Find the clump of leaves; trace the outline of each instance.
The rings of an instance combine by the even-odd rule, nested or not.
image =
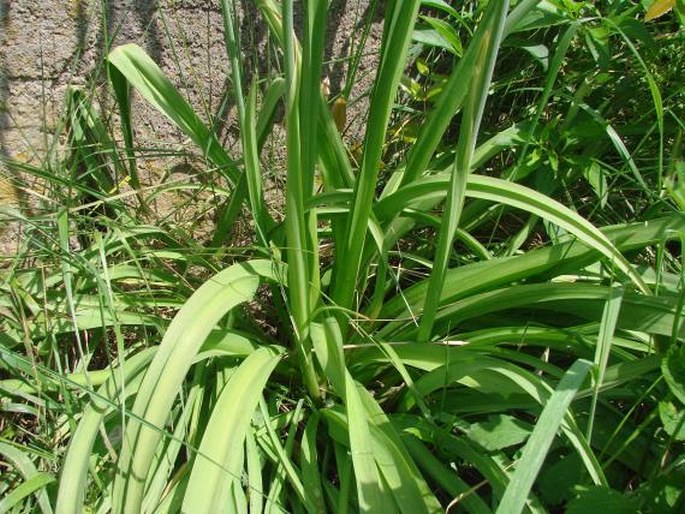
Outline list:
[[[232,158],[146,53],[134,44],[118,47],[107,57],[123,120],[128,120],[130,86],[184,131],[233,189],[220,212],[214,244],[223,244],[243,205],[249,206],[258,246],[252,258],[239,259],[207,280],[186,299],[156,345],[123,344],[109,368],[62,378],[36,367],[65,391],[85,391],[63,417],[70,444],[60,465],[58,491],[48,489],[32,469],[13,490],[16,497],[32,494],[49,509],[46,491],[56,499],[57,512],[92,510],[178,512],[521,512],[560,507],[582,513],[601,496],[621,508],[654,505],[676,508],[684,499],[673,491],[673,477],[682,477],[681,355],[685,331],[682,323],[683,271],[666,244],[684,237],[685,217],[664,200],[649,218],[598,228],[535,181],[521,181],[526,155],[535,142],[567,52],[575,42],[580,25],[575,2],[473,2],[471,31],[457,55],[439,94],[423,116],[412,147],[398,159],[388,158],[391,119],[413,41],[426,42],[414,33],[422,1],[390,2],[386,8],[382,47],[359,166],[354,166],[320,89],[327,7],[326,0],[304,2],[301,37],[295,36],[292,0],[256,2],[282,52],[283,76],[266,83],[246,78],[231,4],[222,3],[241,135],[241,154]],[[557,44],[523,129],[483,127],[499,55],[513,38],[533,37],[543,31]],[[260,148],[279,97],[285,106],[287,160],[284,221],[273,220],[264,202]],[[494,213],[520,216],[531,234],[534,228],[547,243],[523,252],[525,237],[515,233],[498,246],[478,238],[482,220]],[[266,331],[240,305],[266,297],[275,309]],[[124,308],[112,302],[99,322],[118,333]],[[32,369],[17,353],[22,334],[17,330],[3,356]],[[553,472],[562,480],[555,492],[538,476]],[[410,241],[427,231],[436,235],[432,245],[414,245]],[[538,162],[536,173],[555,172],[549,159]],[[74,335],[87,328],[78,316],[70,324]],[[570,114],[577,108],[578,97],[566,96]],[[111,266],[101,257],[103,286]],[[62,273],[65,285],[74,279],[68,266]],[[122,299],[105,286],[102,298]],[[435,30],[444,25],[421,16]]]

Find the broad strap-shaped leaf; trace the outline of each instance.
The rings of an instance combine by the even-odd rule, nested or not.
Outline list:
[[[349,432],[349,445],[357,488],[359,507],[362,512],[392,512],[393,500],[383,483],[374,456],[374,446],[371,434],[371,426],[361,396],[363,388],[356,383],[345,366],[341,331],[336,318],[328,318],[322,323],[312,324],[312,340],[317,357],[337,394],[343,399]]]
[[[252,413],[256,409],[266,383],[273,370],[283,356],[283,349],[274,347],[261,347],[245,359],[233,374],[223,389],[214,406],[193,464],[183,503],[183,510],[187,512],[204,513],[238,510],[236,506],[231,507],[231,497],[230,492],[233,487],[241,487],[241,475],[243,468],[243,448]]]
[[[523,255],[470,264],[448,270],[441,300],[441,305],[461,299],[471,295],[507,285],[522,279],[538,281],[566,273],[572,273],[597,260],[599,255],[597,251],[578,240],[574,240],[554,246],[532,250]],[[622,252],[640,249],[665,239],[669,239],[677,236],[678,231],[685,230],[685,216],[676,215],[659,219],[625,225],[605,227],[601,229],[602,233]],[[410,312],[419,313],[429,281],[424,280],[404,290],[401,294],[386,301],[378,318],[407,317]]]
[[[284,269],[277,269],[274,263],[264,260],[255,260],[234,265],[219,273],[203,284],[182,307],[170,325],[141,385],[132,410],[133,417],[127,426],[113,491],[113,512],[136,512],[140,510],[145,482],[155,450],[161,437],[161,431],[195,355],[219,320],[234,307],[252,298],[262,278],[269,278],[278,282],[283,275]]]
[[[639,290],[646,294],[651,294],[650,290],[641,277],[634,268],[606,237],[593,225],[578,214],[555,200],[524,186],[497,178],[470,174],[465,195],[518,208],[539,216],[575,235],[582,242],[602,253],[609,261],[630,278]],[[386,219],[397,213],[397,209],[404,209],[426,198],[441,198],[445,193],[450,178],[442,173],[428,179],[406,186],[380,202],[375,213],[381,220]]]
[[[126,397],[135,394],[140,380],[134,381],[136,377],[140,378],[141,373],[154,356],[157,348],[150,348],[126,359],[124,370],[116,369],[112,372],[108,371],[110,377],[92,396],[91,402],[85,409],[77,427],[71,438],[61,469],[56,508],[56,514],[78,514],[84,511],[84,498],[87,487],[87,477],[93,446],[106,415],[117,408],[117,403],[126,401]],[[120,383],[122,377],[124,382]]]

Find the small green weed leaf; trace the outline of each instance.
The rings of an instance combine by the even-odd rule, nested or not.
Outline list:
[[[574,499],[568,504],[566,514],[594,514],[598,512],[605,514],[632,514],[639,512],[637,503],[634,499],[629,498],[617,491],[606,487],[593,487],[583,491]]]
[[[655,514],[671,514],[677,511],[679,500],[685,492],[685,469],[681,466],[675,469],[671,469],[667,470],[659,476],[651,480],[646,488],[642,490],[640,496],[643,500],[643,512],[647,512]]]
[[[505,32],[507,34],[538,29],[542,29],[568,22],[568,17],[564,10],[548,0],[534,0],[527,2],[520,2],[520,5],[528,4],[532,4],[533,8],[527,6],[527,10],[523,12],[523,16],[512,17],[512,21],[508,23]]]
[[[517,514],[522,512],[532,487],[573,398],[585,379],[592,366],[591,362],[579,358],[568,370],[547,402],[523,451],[523,455],[518,462],[512,478],[497,510],[497,514]]]
[[[583,465],[578,454],[574,453],[563,457],[549,466],[545,466],[538,478],[536,485],[540,492],[541,499],[546,503],[553,505],[558,505],[569,500],[576,495],[572,485],[581,483],[584,475]]]
[[[421,75],[425,76],[429,76],[430,74],[430,68],[426,61],[425,60],[421,58],[417,58],[415,65],[416,65],[417,70]]]
[[[487,450],[491,451],[498,450],[523,443],[529,436],[533,429],[533,426],[518,419],[512,416],[501,414],[489,416],[487,421],[476,423],[472,425],[468,432],[469,438],[481,445]]]
[[[457,56],[461,56],[463,53],[463,48],[458,34],[453,25],[443,20],[437,18],[426,16],[420,16],[420,18],[430,26],[437,34],[438,38],[442,40],[440,46],[441,46]]]
[[[660,419],[666,432],[677,441],[681,441],[685,440],[685,409],[678,409],[674,403],[666,400],[660,401],[658,406]]]
[[[444,49],[452,53],[455,53],[453,46],[436,30],[432,28],[423,28],[421,29],[415,29],[412,34],[412,40],[423,45]]]
[[[662,369],[663,375],[670,389],[682,404],[685,404],[685,346],[681,345],[672,345],[666,356],[662,362]]]
[[[582,173],[590,185],[597,196],[600,200],[600,207],[604,208],[606,206],[608,199],[608,186],[605,173],[602,167],[594,160],[582,168]]]

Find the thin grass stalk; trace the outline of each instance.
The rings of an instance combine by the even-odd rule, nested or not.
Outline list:
[[[507,178],[513,180],[517,180],[519,171],[526,158],[531,139],[534,137],[540,118],[552,92],[553,87],[564,60],[565,56],[578,28],[578,24],[573,24],[566,31],[559,42],[552,59],[550,65],[542,95],[537,105],[536,111],[530,127],[528,130],[528,135],[519,154],[515,167],[511,173]],[[530,216],[526,222],[525,226],[513,237],[505,253],[506,256],[513,255],[528,238],[537,223],[539,218],[535,216]]]
[[[344,246],[338,249],[338,258],[335,266],[332,298],[341,307],[356,310],[353,304],[362,260],[362,251],[365,243],[381,158],[384,146],[387,127],[398,85],[406,60],[406,56],[417,14],[421,2],[416,0],[393,1],[385,26],[380,65],[372,96],[360,173],[355,184],[351,213],[346,230]]]
[[[133,133],[131,119],[130,107],[131,103],[130,88],[117,68],[109,64],[106,67],[109,81],[115,94],[116,99],[119,106],[120,121],[122,133],[124,140],[124,150],[127,158],[128,170],[132,185],[136,190],[138,199],[143,209],[148,209],[140,190],[141,186],[137,168],[137,161],[133,145]],[[113,74],[119,75],[116,78],[112,77]]]
[[[595,351],[594,364],[595,377],[586,437],[588,444],[591,444],[595,416],[598,398],[600,390],[604,381],[606,369],[608,362],[612,344],[612,340],[617,323],[623,295],[623,287],[615,287],[611,289],[610,296],[605,305],[600,326],[600,330]]]
[[[264,200],[260,165],[259,160],[259,148],[257,132],[257,116],[256,109],[257,81],[254,79],[247,98],[247,106],[244,100],[243,80],[244,81],[243,65],[240,52],[240,40],[234,24],[234,19],[237,15],[230,0],[222,0],[221,4],[224,29],[225,44],[230,61],[234,92],[234,99],[239,117],[241,140],[249,201],[259,242],[264,248],[268,247],[267,235],[272,226],[272,221],[267,212]],[[242,179],[239,183],[242,191]],[[231,214],[228,219],[234,219]]]
[[[322,106],[320,81],[323,57],[328,5],[326,0],[306,0],[305,5],[305,23],[302,50],[302,62],[299,106],[300,110],[301,147],[301,167],[304,181],[303,190],[306,200],[315,193],[315,168],[318,152],[318,111]],[[316,210],[312,209],[305,212],[305,220],[307,227],[308,247],[310,251],[308,255],[310,303],[312,310],[319,301],[320,291],[319,259],[317,225],[318,220]]]
[[[313,398],[320,398],[318,382],[311,357],[308,326],[312,309],[310,303],[311,271],[309,254],[317,249],[311,248],[311,239],[307,233],[308,229],[304,209],[305,189],[311,192],[313,184],[304,185],[305,174],[302,169],[302,142],[300,130],[300,115],[299,98],[300,76],[295,50],[295,35],[293,25],[293,0],[285,0],[282,5],[283,37],[286,80],[287,175],[286,180],[286,209],[285,223],[288,265],[288,291],[295,338],[296,349],[302,368],[304,381],[308,391]]]
[[[492,24],[486,26],[484,39],[475,53],[476,57],[474,73],[470,86],[470,94],[467,96],[456,154],[448,188],[445,212],[439,234],[435,258],[428,288],[427,295],[418,333],[419,341],[426,341],[430,339],[451,254],[452,244],[464,203],[467,182],[480,125],[498,53],[509,3],[505,1],[490,4],[493,13]]]

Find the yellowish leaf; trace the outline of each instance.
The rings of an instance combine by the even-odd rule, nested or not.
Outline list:
[[[655,0],[647,11],[645,15],[645,21],[650,21],[659,17],[663,15],[672,10],[676,3],[676,0]]]
[[[336,99],[331,108],[334,121],[335,121],[336,126],[340,132],[343,132],[346,125],[346,100],[341,96]]]

